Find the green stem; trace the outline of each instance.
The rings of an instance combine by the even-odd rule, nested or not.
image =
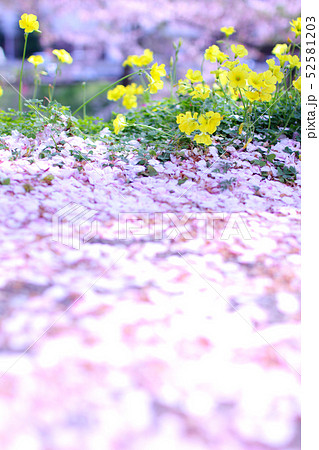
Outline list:
[[[24,63],[25,59],[28,36],[28,33],[25,33],[24,37],[25,37],[23,53],[21,69],[20,73],[19,90],[19,112],[22,112],[22,80]]]
[[[34,83],[34,88],[33,99],[36,99],[38,85],[38,81],[39,82],[37,78],[35,78]]]
[[[102,94],[125,79],[126,79],[133,76],[133,75],[138,74],[142,71],[139,70],[123,77],[110,85],[107,86],[100,91],[96,94],[86,101],[79,107],[73,112],[73,116],[74,115],[85,106],[100,95]]]
[[[52,87],[52,90],[49,90],[49,95],[50,101],[52,101],[55,88],[57,78],[58,72],[59,74],[61,64],[59,60],[57,66],[54,79]]]
[[[276,134],[274,140],[273,138],[272,144],[275,143],[279,135],[280,136],[285,130],[285,129],[287,126],[294,112],[294,111],[293,109],[288,117],[286,122],[282,130],[281,130]]]
[[[161,133],[166,135],[170,137],[174,137],[176,135],[173,135],[157,128],[147,125],[139,123],[137,124],[131,125],[135,127],[135,126],[149,129],[154,130]],[[129,124],[128,126],[130,126]]]
[[[83,94],[83,103],[85,103],[86,99],[86,82],[82,82]],[[86,117],[86,105],[84,105],[83,110],[83,119],[87,118]]]

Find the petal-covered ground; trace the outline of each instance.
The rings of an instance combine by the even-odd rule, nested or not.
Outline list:
[[[0,256],[1,262],[0,285],[1,336],[0,347],[0,440],[2,450],[209,450],[296,450],[300,448],[299,429],[299,322],[300,318],[299,279],[300,251],[300,143],[284,137],[273,147],[252,141],[245,150],[234,144],[220,154],[217,143],[206,151],[186,150],[162,163],[156,155],[142,166],[138,153],[140,142],[131,141],[124,156],[114,157],[113,147],[103,141],[94,142],[65,134],[56,135],[48,128],[34,140],[16,134],[1,138],[0,163]],[[263,164],[256,164],[256,159],[275,153]],[[278,178],[295,174],[294,180],[283,183]],[[54,153],[54,140],[60,150]],[[283,165],[291,170],[282,174]]]

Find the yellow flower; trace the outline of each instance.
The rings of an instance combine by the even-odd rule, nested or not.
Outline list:
[[[195,112],[193,117],[192,118],[192,113],[188,110],[185,114],[181,113],[176,117],[176,121],[179,125],[179,130],[189,135],[198,128],[197,118],[199,114]]]
[[[135,108],[137,107],[137,98],[135,95],[131,94],[127,94],[125,95],[124,95],[122,104],[128,109]]]
[[[280,67],[282,68],[284,66],[285,62],[287,62],[289,58],[290,55],[284,54],[285,55],[278,54],[276,55],[280,62]]]
[[[281,83],[284,77],[284,75],[282,71],[279,69],[281,69],[280,66],[275,65],[275,61],[273,59],[270,59],[266,60],[267,65],[268,63],[269,69],[276,78],[278,83]]]
[[[290,22],[291,27],[291,31],[295,33],[295,37],[298,37],[301,33],[301,17],[299,17],[295,20],[292,20],[292,22]]]
[[[107,99],[111,101],[116,101],[120,99],[125,93],[125,87],[122,85],[118,85],[113,89],[108,91],[107,95]]]
[[[247,98],[251,103],[255,101],[259,100],[260,97],[259,92],[255,91],[245,91],[245,95]]]
[[[39,29],[39,23],[37,20],[37,16],[33,14],[26,14],[26,13],[22,15],[20,21],[19,19],[19,24],[20,28],[25,30],[25,33],[31,33],[34,31],[40,32]]]
[[[278,55],[281,55],[287,52],[288,48],[287,44],[278,44],[273,48],[272,53],[275,54],[278,58]]]
[[[293,55],[288,55],[288,59],[287,59],[290,68],[297,67],[299,69],[301,67],[301,63],[298,56],[297,55],[291,56]]]
[[[156,91],[163,89],[164,84],[162,80],[154,79],[152,77],[148,76],[149,83],[148,87],[150,91],[151,94],[154,94],[158,92]]]
[[[233,45],[231,45],[231,49],[235,55],[235,58],[239,57],[240,58],[244,57],[244,56],[248,55],[248,52],[246,48],[242,45],[237,45],[236,47],[233,43]]]
[[[144,87],[141,85],[139,85],[136,89],[136,90],[135,94],[138,95],[142,95],[144,92]]]
[[[258,73],[251,71],[248,77],[248,84],[258,90],[259,89],[262,87],[263,75],[262,73]]]
[[[194,140],[199,144],[203,144],[207,145],[207,146],[212,144],[212,140],[208,133],[202,133],[200,134],[198,134],[194,135]]]
[[[231,87],[229,87],[229,89],[232,100],[237,101],[239,97],[238,92],[238,90],[234,89]]]
[[[222,117],[219,113],[215,113],[212,111],[210,111],[205,114],[200,116],[198,120],[199,124],[200,124],[198,128],[202,133],[206,133],[213,134],[216,130],[218,125],[220,124]]]
[[[193,83],[202,82],[203,80],[203,78],[200,71],[198,70],[193,71],[192,69],[189,69],[186,74],[186,78],[187,78]]]
[[[178,82],[178,86],[177,93],[181,94],[182,95],[186,95],[192,88],[191,89],[191,84],[189,80],[184,80],[180,79]]]
[[[223,27],[219,30],[224,33],[225,33],[226,37],[228,37],[237,31],[231,26],[229,27]]]
[[[151,77],[155,80],[160,80],[161,77],[166,76],[165,64],[160,64],[162,65],[158,66],[158,63],[154,63],[150,71],[150,73]]]
[[[301,91],[301,77],[297,78],[299,79],[293,81],[293,85],[300,93]]]
[[[0,98],[3,94],[3,89],[0,85]]]
[[[137,92],[137,87],[136,83],[132,83],[128,85],[125,88],[125,94],[131,95],[135,95]]]
[[[206,84],[204,85],[200,84],[195,86],[193,91],[189,94],[194,98],[192,99],[199,99],[204,100],[208,98],[210,94],[211,91],[208,85]]]
[[[137,55],[132,55],[128,56],[126,60],[124,61],[122,65],[124,66],[128,65],[131,67],[134,65],[141,67],[150,64],[153,60],[153,53],[150,49],[145,49],[143,53],[144,54],[139,56]]]
[[[236,67],[229,72],[228,72],[227,76],[231,87],[236,88],[244,88],[246,85],[246,81],[248,77],[248,73],[246,69],[241,66],[236,66]]]
[[[220,53],[221,53],[219,48],[217,45],[213,45],[206,49],[204,56],[205,59],[208,60],[213,63],[217,61],[217,58]]]
[[[73,58],[71,56],[66,50],[62,49],[58,50],[59,49],[54,49],[52,52],[58,59],[61,63],[65,63],[70,64],[73,62]]]
[[[275,89],[275,85],[277,81],[277,79],[270,70],[268,70],[262,73],[263,77],[263,88],[268,88],[270,89],[269,92],[273,92]]]
[[[120,114],[118,114],[114,120],[113,122],[114,130],[115,134],[117,134],[127,126],[126,119],[124,115]]]
[[[260,100],[261,101],[263,101],[267,102],[271,100],[271,94],[264,89],[259,92]]]
[[[27,60],[35,66],[35,69],[39,64],[43,64],[44,60],[42,56],[40,55],[34,55],[30,56]]]
[[[226,85],[228,82],[228,72],[225,70],[220,69],[220,70],[218,74],[217,78],[221,84],[222,86],[226,86]]]
[[[218,57],[217,55],[217,60],[220,64],[224,62],[225,60],[229,58],[229,55],[226,54],[222,52],[219,52]]]
[[[223,63],[223,67],[225,67],[231,70],[237,65],[239,64],[239,61],[237,60],[233,61],[227,61]]]

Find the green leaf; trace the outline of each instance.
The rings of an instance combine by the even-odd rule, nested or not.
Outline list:
[[[184,184],[188,179],[188,177],[183,177],[185,178],[179,179],[177,184],[180,185]]]
[[[158,173],[155,168],[151,165],[147,165],[147,171],[149,175],[150,176],[154,176],[158,175]]]
[[[266,159],[268,160],[266,161],[272,162],[273,162],[273,161],[276,157],[276,155],[274,154],[270,154],[268,155],[267,155]]]

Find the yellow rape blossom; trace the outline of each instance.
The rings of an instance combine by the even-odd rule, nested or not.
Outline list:
[[[124,115],[120,114],[118,114],[114,120],[113,122],[114,130],[115,134],[117,134],[127,126],[126,119]]]
[[[73,62],[73,59],[70,54],[66,50],[62,49],[58,50],[59,49],[54,49],[52,52],[58,59],[61,63],[65,63],[70,64]]]
[[[229,26],[231,27],[223,27],[219,30],[222,32],[227,36],[225,37],[228,37],[237,31],[233,28],[235,27]]]
[[[300,77],[296,80],[295,80],[292,82],[294,87],[300,92],[301,92],[301,77]]]
[[[19,21],[19,25],[21,29],[24,29],[26,34],[32,33],[33,31],[40,32],[39,29],[39,23],[37,20],[37,16],[33,14],[26,14],[26,13],[22,15],[20,20]]]
[[[40,55],[32,55],[27,59],[28,61],[29,62],[35,66],[35,68],[39,65],[44,63],[44,60],[42,56]]]
[[[198,70],[193,71],[192,69],[189,69],[186,74],[186,78],[190,80],[191,82],[192,83],[196,83],[204,81],[200,71]]]
[[[0,98],[3,94],[3,89],[0,85]]]
[[[198,128],[197,118],[199,114],[195,112],[193,117],[192,118],[192,113],[188,110],[185,114],[181,113],[176,117],[176,121],[179,125],[179,130],[189,135]]]
[[[292,20],[292,22],[290,22],[291,27],[291,31],[295,33],[295,37],[298,37],[301,33],[301,17],[299,17],[295,20]]]
[[[231,47],[231,49],[235,56],[236,59],[237,57],[241,58],[248,55],[248,51],[247,50],[244,46],[239,44],[239,45],[235,46],[237,45],[232,44]]]

